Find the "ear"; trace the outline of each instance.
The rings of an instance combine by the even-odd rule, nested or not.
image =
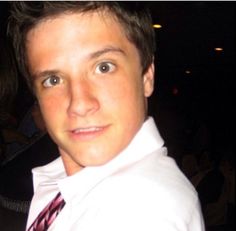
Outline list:
[[[155,69],[153,61],[150,66],[149,66],[147,70],[144,74],[143,79],[144,95],[146,97],[150,97],[152,95],[154,88],[154,73]]]

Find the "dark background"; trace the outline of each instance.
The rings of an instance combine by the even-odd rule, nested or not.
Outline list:
[[[235,152],[233,135],[235,122],[233,111],[235,104],[234,102],[235,86],[235,2],[216,2],[166,2],[148,2],[153,16],[153,22],[162,24],[162,28],[156,30],[157,49],[155,63],[156,61],[156,86],[154,94],[150,99],[150,114],[153,115],[164,138],[171,154],[177,159],[186,152],[198,152],[203,149],[212,149],[222,153],[226,151]],[[0,65],[1,71],[7,69],[11,69],[8,59],[9,56],[6,50],[6,40],[5,35],[6,23],[6,19],[8,15],[8,2],[0,2]],[[14,102],[13,113],[20,118],[24,113],[24,107],[22,107],[22,98],[26,109],[29,104],[25,86],[21,80],[17,96]],[[215,47],[221,47],[224,49],[221,53],[214,50]],[[190,71],[189,75],[186,71]]]
[[[235,14],[235,2],[191,2],[149,2],[154,21],[160,23],[163,27],[156,31],[157,39],[156,76],[156,88],[155,93],[151,101],[154,116],[167,143],[170,153],[178,157],[186,152],[200,152],[204,149],[208,149],[220,155],[229,152],[235,152],[235,143],[233,133],[235,129],[235,116],[234,112],[235,104]],[[221,53],[214,50],[215,47],[221,47],[224,49]],[[190,75],[185,73],[186,69],[190,71]]]

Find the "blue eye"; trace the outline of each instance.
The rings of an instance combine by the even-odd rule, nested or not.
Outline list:
[[[43,86],[46,87],[50,87],[60,84],[62,81],[63,80],[59,77],[55,75],[48,77],[47,79],[43,81]]]
[[[98,73],[106,73],[114,71],[115,67],[115,65],[111,63],[107,62],[103,62],[99,64],[96,68],[95,72]]]

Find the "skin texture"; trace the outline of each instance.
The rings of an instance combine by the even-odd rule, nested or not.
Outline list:
[[[26,44],[29,67],[33,80],[33,85],[48,132],[57,144],[64,163],[67,174],[72,175],[87,166],[96,166],[104,164],[111,160],[127,147],[146,119],[147,103],[147,97],[151,96],[153,89],[154,68],[153,63],[143,75],[138,50],[127,38],[120,24],[107,12],[89,12],[84,14],[79,13],[63,14],[42,21],[29,31]]]

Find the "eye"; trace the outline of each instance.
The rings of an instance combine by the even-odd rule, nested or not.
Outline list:
[[[43,81],[43,86],[47,88],[50,87],[60,84],[62,81],[63,80],[59,77],[55,75],[48,77],[47,79]]]
[[[103,62],[99,64],[96,68],[95,72],[98,73],[103,73],[101,74],[111,72],[115,70],[115,65],[109,62]]]

